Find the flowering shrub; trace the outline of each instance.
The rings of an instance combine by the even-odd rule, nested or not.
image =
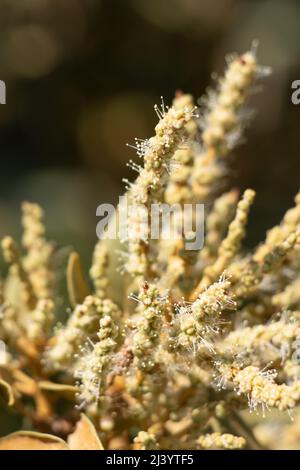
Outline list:
[[[116,302],[114,277],[109,268],[118,251],[104,239],[96,244],[88,283],[76,252],[70,253],[67,270],[67,284],[71,311],[65,324],[57,324],[56,317],[61,306],[57,292],[58,275],[54,261],[57,246],[46,239],[42,209],[36,204],[27,202],[22,205],[23,236],[20,249],[10,235],[2,240],[3,256],[10,269],[0,284],[0,338],[6,345],[5,356],[0,365],[0,389],[7,406],[12,407],[23,417],[23,426],[28,429],[0,439],[0,448],[99,449],[205,449],[276,448],[279,441],[270,435],[274,409],[281,411],[284,418],[278,421],[281,445],[297,449],[297,406],[300,400],[300,371],[295,352],[300,330],[299,250],[300,194],[295,197],[295,206],[287,212],[280,224],[269,231],[264,241],[251,252],[241,248],[255,192],[248,188],[240,198],[237,189],[228,190],[229,156],[241,139],[249,114],[247,107],[248,99],[257,81],[269,73],[268,68],[258,65],[255,48],[229,60],[225,73],[197,110],[190,95],[178,93],[171,107],[156,107],[158,121],[154,136],[144,141],[137,139],[135,147],[142,163],[130,165],[139,172],[136,181],[128,183],[127,196],[133,205],[142,204],[149,212],[152,204],[179,204],[204,203],[207,216],[204,247],[199,250],[186,250],[186,232],[174,240],[148,237],[144,211],[131,211],[127,223],[131,236],[122,240],[121,266],[125,272],[122,287],[123,302]],[[296,415],[296,423],[285,420],[294,410]],[[259,417],[251,419],[250,411],[255,411]]]

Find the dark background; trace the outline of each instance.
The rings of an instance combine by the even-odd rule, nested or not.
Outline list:
[[[296,0],[248,1],[242,0],[0,0],[0,78],[7,83],[7,105],[0,105],[0,235],[20,233],[20,202],[25,199],[38,201],[45,209],[49,237],[83,252],[85,259],[89,258],[95,240],[96,206],[103,202],[115,202],[124,189],[122,177],[135,177],[125,164],[135,154],[124,145],[137,137],[152,136],[156,118],[152,106],[159,101],[161,94],[169,104],[177,88],[199,97],[211,82],[211,72],[222,73],[226,53],[246,51],[254,38],[260,41],[258,56],[261,63],[273,67],[273,75],[264,83],[264,91],[254,97],[253,104],[257,110],[252,126],[247,132],[247,142],[236,151],[234,183],[243,189],[250,186],[259,192],[249,226],[248,243],[253,244],[261,239],[266,229],[279,221],[283,213],[293,202],[293,196],[299,188],[300,107],[291,104],[291,82],[300,77],[300,2]]]

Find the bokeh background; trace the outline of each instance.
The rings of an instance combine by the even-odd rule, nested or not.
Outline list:
[[[249,48],[253,39],[260,40],[259,55],[260,62],[273,67],[273,75],[265,81],[264,92],[255,96],[252,101],[257,113],[247,134],[247,143],[236,151],[234,183],[243,189],[248,186],[257,190],[258,194],[249,229],[248,243],[253,244],[261,239],[265,230],[277,222],[290,204],[299,186],[300,108],[291,103],[291,82],[300,77],[300,2],[295,0],[18,0],[0,0],[0,78],[7,83],[7,105],[0,105],[0,236],[10,233],[20,234],[20,202],[25,199],[39,202],[45,209],[49,237],[80,251],[87,264],[95,241],[96,207],[103,202],[116,202],[124,188],[122,177],[135,177],[125,164],[134,154],[125,144],[137,137],[151,136],[156,120],[152,104],[159,102],[161,94],[169,104],[175,91],[180,89],[199,97],[210,83],[212,70],[222,74],[225,54],[236,51],[241,52]]]

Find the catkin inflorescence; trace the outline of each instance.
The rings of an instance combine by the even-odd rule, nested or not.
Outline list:
[[[134,276],[138,276],[147,277],[147,251],[148,233],[146,222],[148,222],[146,210],[149,210],[151,203],[153,203],[161,201],[163,188],[168,178],[168,169],[176,149],[183,143],[186,136],[186,125],[193,119],[196,109],[188,104],[181,108],[172,107],[166,110],[163,105],[162,110],[156,109],[160,119],[155,129],[155,136],[141,143],[137,143],[137,149],[144,162],[144,166],[135,182],[130,185],[130,197],[133,208],[130,212],[127,222],[128,230],[130,235],[128,239],[128,255],[126,265],[126,270]]]

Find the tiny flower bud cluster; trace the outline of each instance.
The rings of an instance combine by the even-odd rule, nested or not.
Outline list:
[[[201,293],[197,299],[189,305],[177,306],[177,313],[175,317],[175,321],[178,325],[179,331],[177,340],[179,345],[184,348],[187,348],[195,352],[201,347],[205,347],[213,351],[213,346],[210,341],[220,332],[220,326],[222,325],[221,314],[226,310],[233,310],[237,307],[229,292],[231,283],[222,276],[219,281],[213,284]]]
[[[116,306],[109,300],[105,299],[103,300],[94,296],[87,296],[83,304],[76,306],[66,325],[58,331],[54,341],[54,346],[47,350],[45,356],[45,363],[46,367],[55,370],[60,370],[71,364],[74,360],[74,356],[78,354],[80,346],[85,343],[86,339],[96,334],[100,318],[105,315],[116,311]]]
[[[197,443],[201,449],[225,449],[229,450],[238,449],[243,449],[246,445],[246,440],[242,437],[238,437],[227,433],[223,434],[218,432],[214,432],[216,433],[202,435],[198,438]]]

